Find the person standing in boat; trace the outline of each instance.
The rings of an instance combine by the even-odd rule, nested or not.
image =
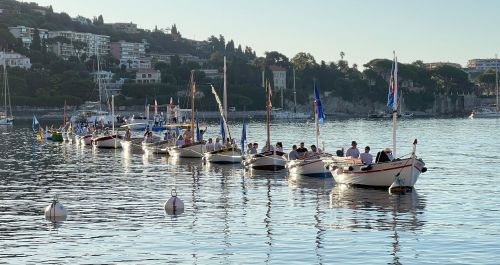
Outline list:
[[[357,148],[357,143],[356,141],[352,141],[351,146],[346,152],[345,156],[347,157],[358,158],[359,158],[360,153],[358,149]]]
[[[292,152],[291,150],[289,154],[288,155],[288,159],[291,160],[296,160],[300,158],[300,156],[298,152],[297,151],[297,146],[295,145],[292,146]]]
[[[360,158],[363,164],[368,165],[372,164],[373,158],[373,156],[369,153],[370,151],[370,147],[368,146],[365,147],[365,152],[360,154]]]

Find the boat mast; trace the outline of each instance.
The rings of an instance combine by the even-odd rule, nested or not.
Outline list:
[[[266,145],[269,144],[269,149],[271,145],[270,136],[270,116],[271,102],[271,98],[270,89],[271,89],[269,81],[267,81],[266,90],[266,99],[267,97],[266,104],[266,132],[267,138]]]
[[[396,157],[396,131],[397,127],[398,101],[398,85],[397,76],[398,68],[397,57],[395,56],[395,52],[393,52],[394,54],[394,82],[393,109],[393,114],[392,112],[393,118],[393,155],[395,159]]]
[[[498,77],[498,57],[496,53],[495,56],[495,63],[496,73],[495,77],[496,77],[495,81],[496,97],[496,111],[498,112],[500,111],[499,104],[499,94]]]
[[[94,36],[94,42],[95,50],[97,65],[97,77],[99,93],[99,110],[101,113],[102,109],[102,93],[100,71],[100,63],[97,44],[97,38],[98,37]]]
[[[224,85],[223,90],[224,88],[223,95],[223,101],[224,115],[226,118],[227,120],[227,79],[226,75],[227,71],[226,62],[226,56],[224,56],[224,69],[223,67],[224,73]]]
[[[114,95],[112,95],[111,103],[112,119],[112,135],[115,135],[115,124],[114,107]],[[115,147],[116,145],[116,138],[115,140]]]
[[[316,143],[316,147],[319,148],[319,129],[318,118],[317,101],[316,96],[315,94],[314,105],[314,109],[315,127]],[[315,79],[314,81],[313,79],[314,84],[313,85],[314,89],[316,89]],[[313,92],[314,94],[316,93],[314,92]]]
[[[3,69],[4,87],[4,108],[5,108],[4,112],[7,119],[7,79],[6,62],[6,54],[4,49],[3,56]]]
[[[194,70],[191,70],[191,76],[190,80],[192,96],[191,99],[191,132],[193,135],[193,141],[195,136],[194,132],[195,128],[194,123],[195,115],[194,110],[195,112],[195,95],[196,89],[195,91],[194,74]]]
[[[293,87],[294,91],[293,89],[294,99],[294,113],[296,113],[296,104],[297,106],[296,99],[296,86],[295,73],[295,69],[293,69]]]
[[[63,122],[63,126],[65,126],[67,121],[67,108],[66,99],[64,102],[64,107]]]

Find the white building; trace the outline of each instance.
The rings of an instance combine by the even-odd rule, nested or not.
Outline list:
[[[9,30],[14,37],[20,39],[21,39],[22,42],[24,47],[29,49],[32,42],[35,30],[35,28],[33,28],[22,26],[18,26],[14,27],[9,27]],[[46,39],[48,39],[49,35],[49,31],[45,29],[38,29],[40,38],[41,40]]]
[[[5,60],[6,65],[10,67],[18,67],[26,69],[30,69],[31,67],[30,59],[27,57],[23,55],[17,53],[11,52],[0,52],[0,64],[4,65],[3,64],[4,60]]]
[[[161,81],[161,73],[159,70],[149,69],[141,69],[136,72],[136,80],[135,78],[136,83],[141,83],[145,84],[150,83],[160,83]]]
[[[62,37],[69,39],[71,41],[77,41],[85,43],[87,46],[84,51],[89,57],[98,54],[102,56],[109,54],[110,50],[110,37],[105,35],[99,35],[90,33],[86,33],[70,31],[49,31],[49,38]]]
[[[200,70],[195,70],[197,71],[205,73],[205,77],[211,79],[222,79],[223,77],[223,73],[220,73],[218,69],[198,69]]]
[[[431,63],[427,63],[426,62],[425,67],[430,70],[443,66],[451,66],[460,69],[462,69],[461,65],[456,63],[446,62],[435,62]]]
[[[494,59],[473,59],[469,60],[467,64],[467,68],[472,71],[484,71],[490,69],[495,69],[496,67],[500,67],[500,59],[496,59],[492,58]]]
[[[118,60],[125,59],[123,60],[134,59],[144,57],[145,57],[146,53],[146,43],[140,42],[142,43],[128,42],[121,40],[123,41],[115,42],[111,42],[110,45],[110,49],[112,56]]]
[[[277,91],[285,90],[286,88],[286,69],[282,67],[274,65],[273,64],[270,68],[273,74],[274,90]]]
[[[124,59],[120,59],[120,68],[123,64],[127,69],[135,69],[133,70],[142,69],[150,69],[152,68],[151,59],[152,58],[146,57],[142,58],[138,58]]]
[[[76,56],[77,54],[75,50],[73,45],[72,44],[57,42],[56,43],[50,44],[48,45],[49,50],[56,54],[59,57],[66,60],[70,58],[72,56]]]

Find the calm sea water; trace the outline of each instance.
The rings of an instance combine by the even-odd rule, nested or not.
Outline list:
[[[18,123],[12,128],[0,127],[0,264],[108,264],[118,263],[141,264],[366,264],[500,264],[500,190],[498,186],[500,163],[499,120],[437,119],[416,119],[399,122],[397,155],[410,154],[413,139],[418,138],[417,154],[424,159],[429,170],[421,176],[413,192],[402,195],[390,195],[385,191],[336,186],[333,180],[288,176],[287,172],[251,175],[238,166],[203,165],[200,160],[177,160],[160,156],[127,153],[120,150],[100,150],[63,143],[36,143],[29,124]],[[327,151],[334,151],[356,140],[361,148],[369,144],[374,152],[391,144],[391,121],[343,120],[329,120],[322,127],[322,141]],[[307,145],[314,144],[314,127],[301,123],[274,123],[272,127],[272,142],[282,141],[288,150],[292,144],[305,141]],[[43,210],[56,194],[69,211],[66,222],[54,224],[44,219]],[[185,205],[185,212],[177,216],[166,215],[163,206],[174,186]],[[263,122],[249,122],[247,139],[263,144]],[[241,123],[233,127],[233,135],[241,135]],[[216,134],[218,125],[209,126],[207,135]]]

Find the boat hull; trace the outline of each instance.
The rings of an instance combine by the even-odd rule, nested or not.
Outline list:
[[[142,148],[144,152],[148,152],[156,154],[168,154],[168,147],[171,145],[169,141],[158,141],[160,142],[146,143],[142,142]]]
[[[204,153],[205,153],[205,144],[201,142],[197,142],[192,144],[180,146],[169,147],[168,150],[169,155],[181,157],[186,158],[202,158]]]
[[[313,177],[332,177],[331,171],[327,169],[326,165],[325,158],[317,157],[319,158],[307,159],[303,160],[301,159],[295,160],[291,160],[287,162],[287,168],[291,174],[303,175]]]
[[[53,132],[51,138],[52,141],[55,142],[63,142],[63,134],[60,132]]]
[[[121,148],[121,146],[120,137],[116,135],[111,135],[113,136],[104,136],[96,138],[93,141],[93,143],[96,147],[101,148],[116,149]]]
[[[368,166],[360,164],[351,164],[347,163],[336,165],[330,165],[329,167],[334,179],[338,184],[342,184],[360,186],[378,187],[383,188],[390,187],[398,175],[402,187],[412,188],[415,184],[420,174],[425,171],[425,163],[421,160],[413,158],[409,158],[407,159],[397,160],[389,162],[379,163]]]
[[[15,121],[11,118],[1,118],[0,121],[0,125],[13,125],[13,121]]]
[[[284,169],[286,166],[286,159],[282,153],[268,152],[270,153],[265,153],[257,154],[253,156],[249,157],[245,160],[244,165],[248,168],[257,170],[278,171]]]
[[[211,152],[207,152],[204,154],[204,158],[207,162],[219,164],[231,164],[240,163],[243,161],[243,157],[240,149],[231,148],[229,149]]]

